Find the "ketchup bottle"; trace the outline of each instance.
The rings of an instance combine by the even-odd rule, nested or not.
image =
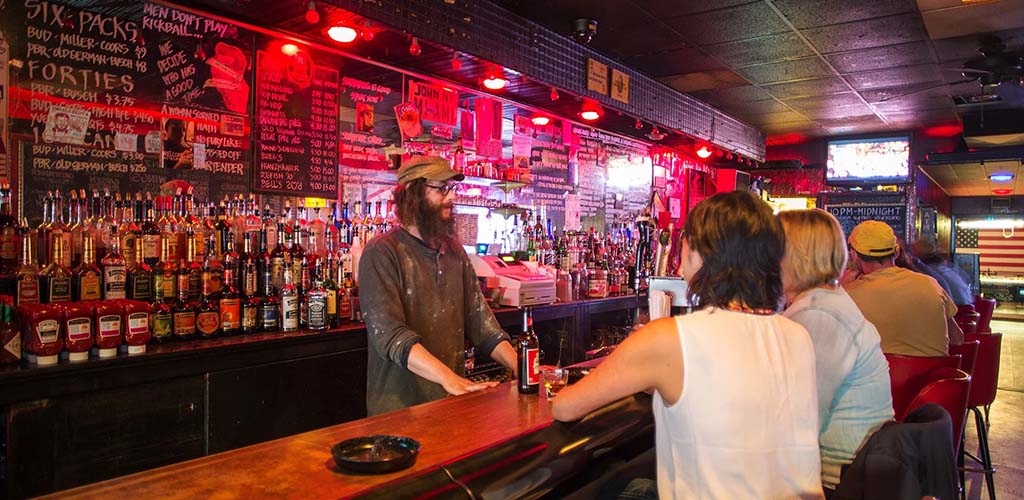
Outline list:
[[[65,347],[68,353],[68,359],[73,362],[88,360],[89,352],[95,342],[92,325],[92,308],[90,304],[81,302],[68,302],[59,304],[62,312],[62,331]]]
[[[125,341],[129,355],[144,353],[146,352],[146,345],[149,341],[151,337],[149,325],[149,306],[145,301],[129,300],[121,300],[123,311],[122,322],[124,333]]]
[[[94,330],[96,337],[96,346],[100,358],[108,358],[116,356],[118,347],[123,343],[123,308],[118,300],[104,300],[95,302],[93,308]]]
[[[58,355],[63,348],[63,340],[61,336],[61,312],[57,304],[24,304],[18,306],[17,313],[22,329],[23,347],[28,354],[28,360],[41,366],[52,365],[58,363]]]

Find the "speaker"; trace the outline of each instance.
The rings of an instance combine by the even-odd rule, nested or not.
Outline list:
[[[739,190],[743,191],[749,188],[751,176],[748,172],[733,169],[719,168],[716,172],[716,193],[726,192]]]

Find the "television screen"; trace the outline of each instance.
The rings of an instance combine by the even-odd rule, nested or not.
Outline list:
[[[826,180],[830,183],[866,184],[875,183],[896,183],[909,181],[909,137],[890,137],[885,138],[829,141],[828,146]]]

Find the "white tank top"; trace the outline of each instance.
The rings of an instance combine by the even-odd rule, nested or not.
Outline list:
[[[818,441],[818,417],[814,349],[808,334],[802,326],[780,315],[765,316],[718,309],[705,309],[676,319],[683,360],[684,385],[679,400],[669,408],[657,392],[652,400],[656,424],[657,481],[660,498],[713,499],[763,499],[822,498]]]

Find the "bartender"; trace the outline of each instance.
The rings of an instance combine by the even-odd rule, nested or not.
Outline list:
[[[465,177],[452,169],[445,159],[434,156],[418,156],[404,162],[398,171],[394,196],[399,227],[370,241],[364,249],[359,265],[360,305],[368,336],[367,411],[371,416],[439,399],[448,394],[458,395],[495,386],[496,382],[473,383],[464,377],[465,337],[469,338],[475,347],[514,372],[516,368],[516,352],[482,296],[472,264],[456,237],[453,208],[457,183]]]

